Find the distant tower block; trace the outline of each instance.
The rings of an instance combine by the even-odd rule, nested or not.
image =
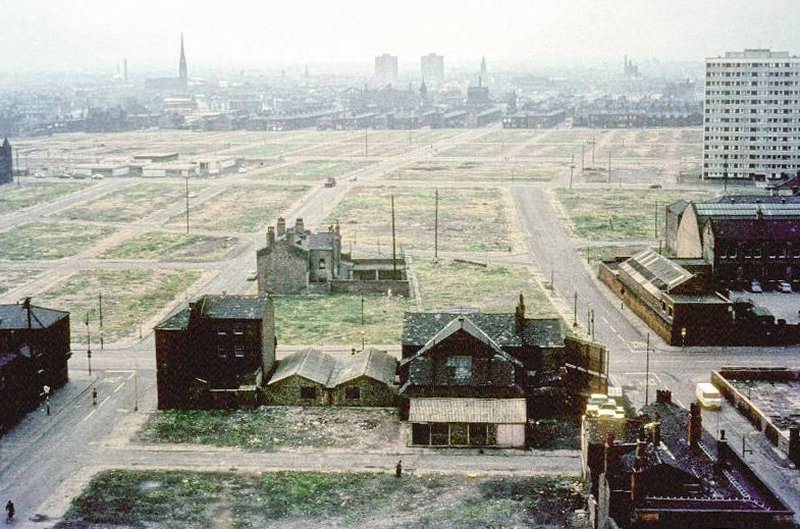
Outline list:
[[[128,82],[128,66],[127,59],[124,59],[123,62],[123,77],[124,81]]]
[[[179,77],[184,84],[188,84],[188,71],[186,58],[185,54],[183,33],[181,33],[180,49],[179,70]]]
[[[485,57],[482,57],[480,67],[480,78],[484,80],[488,80],[487,73],[487,66]]]

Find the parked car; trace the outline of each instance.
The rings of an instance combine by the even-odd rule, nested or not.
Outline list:
[[[764,291],[763,290],[759,281],[755,280],[752,280],[750,286],[750,291],[754,293],[761,293]]]
[[[336,179],[333,177],[328,177],[324,185],[328,188],[332,188],[332,187],[336,186]]]
[[[586,409],[586,415],[592,417],[598,416],[598,412],[601,405],[606,403],[609,400],[606,394],[593,393],[587,400]]]
[[[248,281],[255,281],[257,278],[257,271],[253,270],[248,273],[247,278]]]
[[[790,283],[786,281],[779,281],[777,284],[777,290],[780,292],[787,293],[791,293],[792,291],[792,287]]]
[[[721,407],[722,397],[720,393],[714,385],[706,382],[696,384],[695,395],[699,404],[703,407],[710,409],[718,409]]]
[[[661,189],[662,187],[662,185],[660,184],[652,184],[648,187],[651,189]]]
[[[91,176],[92,179],[97,180],[103,179],[104,177],[102,174],[96,173]]]

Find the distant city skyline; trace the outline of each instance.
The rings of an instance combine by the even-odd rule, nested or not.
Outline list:
[[[760,47],[800,54],[800,35],[794,30],[793,21],[800,19],[800,4],[793,0],[768,0],[758,3],[758,16],[753,16],[753,3],[748,0],[650,0],[646,2],[572,0],[528,2],[521,0],[504,1],[501,8],[485,0],[440,0],[436,2],[408,1],[401,9],[363,0],[348,0],[334,4],[303,0],[282,4],[239,1],[223,8],[212,0],[128,1],[80,0],[68,3],[57,0],[32,0],[7,4],[2,10],[8,23],[0,37],[0,48],[5,52],[0,71],[10,73],[35,70],[84,71],[112,68],[127,58],[131,72],[174,68],[177,43],[183,31],[192,65],[201,69],[213,67],[273,69],[292,64],[345,64],[370,73],[374,57],[386,53],[398,56],[401,75],[412,67],[418,71],[420,57],[432,52],[445,56],[451,66],[477,65],[483,55],[491,65],[586,66],[618,61],[626,54],[638,62],[653,58],[661,60],[696,61],[731,50]]]

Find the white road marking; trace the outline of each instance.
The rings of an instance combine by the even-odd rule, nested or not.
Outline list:
[[[85,417],[80,421],[83,422],[84,422],[90,418],[97,410],[95,407],[86,417]]]
[[[102,401],[101,402],[98,406],[98,408],[103,406],[110,398],[111,396],[109,395]]]
[[[125,384],[124,382],[122,383],[121,383],[114,389],[113,393],[117,393]]]

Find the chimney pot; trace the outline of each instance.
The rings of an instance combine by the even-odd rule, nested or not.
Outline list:
[[[285,235],[286,231],[286,222],[284,218],[283,217],[279,217],[277,221],[276,228],[278,237],[282,237]]]
[[[297,218],[295,224],[295,234],[299,236],[304,234],[305,233],[304,222],[302,218]]]

